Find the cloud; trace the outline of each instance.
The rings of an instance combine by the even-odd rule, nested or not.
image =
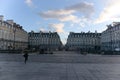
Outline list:
[[[49,24],[51,28],[52,27],[56,32],[60,33],[63,33],[65,31],[63,30],[64,24],[63,23],[59,23],[57,24]]]
[[[69,16],[60,17],[59,20],[63,22],[70,21],[74,23],[78,23],[80,21],[77,16],[73,15],[67,15]]]
[[[103,10],[100,14],[99,16],[95,21],[95,23],[102,23],[108,21],[116,21],[120,20],[120,10],[117,9],[120,9],[120,0],[114,0],[116,1],[112,0],[108,0],[109,2],[109,3]]]
[[[44,28],[40,28],[40,31],[45,32],[47,32]]]
[[[46,19],[58,19],[58,20],[67,16],[68,15],[70,15],[75,11],[71,10],[52,10],[50,11],[42,12],[41,11],[40,16]]]
[[[89,17],[94,13],[94,7],[93,3],[83,2],[76,4],[65,8],[63,9],[55,10],[51,10],[43,12],[40,12],[39,15],[45,19],[56,19],[60,21],[65,22],[70,21],[74,23],[78,23],[80,21],[78,17],[78,16],[75,15],[75,13],[80,13],[84,16],[88,18]]]
[[[61,13],[57,12],[54,13],[54,11],[49,11],[48,13],[44,12],[46,13],[40,13],[40,15],[46,19],[56,19],[62,22],[65,22],[70,21],[74,23],[77,23],[79,20],[77,16],[70,14],[70,12],[64,13],[63,14],[65,15],[61,15]],[[72,11],[71,10],[71,12],[72,12]],[[66,15],[67,14],[69,15]]]
[[[94,12],[94,7],[93,3],[83,2],[79,3],[68,7],[65,9],[71,10],[82,13],[84,15],[88,17],[92,15]]]
[[[32,0],[25,0],[25,2],[29,7],[33,7],[33,3]]]

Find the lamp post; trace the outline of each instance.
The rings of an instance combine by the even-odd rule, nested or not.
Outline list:
[[[2,47],[0,48],[4,49],[4,43],[3,32],[4,34],[3,29],[1,29],[2,33],[2,39],[1,37]]]
[[[108,50],[111,51],[112,51],[112,25],[107,25],[109,32],[109,40],[110,38],[109,42],[109,46]]]
[[[52,45],[53,47],[51,39],[52,39],[52,37],[51,32],[49,32],[49,37],[48,41],[49,47],[49,52],[47,53],[52,54]]]
[[[15,51],[15,39],[16,27],[14,27],[13,30],[14,37],[13,48]]]
[[[112,52],[112,32],[110,28],[110,47],[111,45],[110,49]]]
[[[50,42],[50,36],[51,34],[49,30],[49,33],[48,44],[49,47],[48,48],[49,54],[50,52],[50,47],[51,49],[50,45],[51,47]]]

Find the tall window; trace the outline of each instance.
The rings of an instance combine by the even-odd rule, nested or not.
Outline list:
[[[2,26],[2,22],[0,22],[0,28]]]

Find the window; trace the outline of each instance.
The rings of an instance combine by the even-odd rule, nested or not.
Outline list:
[[[2,24],[2,22],[0,22],[0,27]]]

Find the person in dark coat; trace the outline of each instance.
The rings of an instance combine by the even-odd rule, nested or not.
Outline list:
[[[25,65],[28,59],[28,55],[29,56],[27,51],[25,51],[24,55],[23,55],[25,59],[24,58]]]

